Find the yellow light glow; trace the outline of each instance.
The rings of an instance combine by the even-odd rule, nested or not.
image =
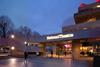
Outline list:
[[[89,51],[93,53],[93,50],[91,50]]]
[[[82,47],[80,47],[80,50],[82,50]]]
[[[95,6],[98,8],[100,8],[100,5]]]
[[[84,47],[81,49],[86,50],[87,50],[87,47]]]

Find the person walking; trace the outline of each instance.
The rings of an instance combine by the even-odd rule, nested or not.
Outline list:
[[[67,54],[66,50],[64,53],[65,57]]]
[[[26,51],[24,53],[24,61],[25,67],[27,67],[27,57],[28,55]]]
[[[51,58],[53,58],[53,50],[50,51],[51,55]]]
[[[27,60],[27,52],[24,52],[24,58],[26,62]]]

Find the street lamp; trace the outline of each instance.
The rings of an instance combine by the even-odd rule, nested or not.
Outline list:
[[[15,35],[13,34],[12,33],[9,37],[10,41],[10,44],[14,44],[12,43],[15,42],[14,37],[15,39]],[[9,47],[11,51],[12,52],[10,52],[12,56],[14,53],[15,48],[16,47],[12,46],[10,47]]]
[[[15,35],[12,34],[11,37],[13,40],[15,37]]]
[[[28,49],[27,48],[30,44],[26,41],[24,42],[25,46],[25,51],[26,53]]]
[[[25,50],[24,54],[25,64],[27,61],[27,50],[28,42],[26,41],[24,42],[25,46]]]
[[[26,41],[24,42],[25,46],[25,52],[27,52],[27,48],[28,42]]]
[[[13,46],[12,45],[11,50],[14,50],[16,48]]]
[[[26,46],[27,42],[27,41],[25,41],[24,43]]]

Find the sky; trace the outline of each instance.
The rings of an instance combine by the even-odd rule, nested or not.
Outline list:
[[[71,25],[75,23],[70,21],[72,20],[71,19],[73,18],[73,14],[76,13],[78,8],[81,3],[85,3],[88,4],[96,1],[94,0],[0,0],[0,16],[5,15],[3,16],[7,16],[11,19],[15,26],[17,28],[21,26],[27,26],[33,30],[31,31],[36,31],[40,33],[41,35],[50,34],[61,33],[62,31],[62,26],[65,25]]]

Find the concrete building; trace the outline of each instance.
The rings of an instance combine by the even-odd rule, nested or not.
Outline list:
[[[53,34],[40,36],[36,38],[33,38],[33,41],[28,42],[29,46],[28,44],[27,48],[28,46],[27,51],[29,52],[33,52],[34,54],[34,51],[37,55],[42,54],[40,55],[45,55],[49,56],[49,55],[54,57],[55,56],[63,56],[70,55],[74,58],[78,58],[85,56],[91,56],[96,53],[99,52],[100,52],[100,1],[90,4],[81,4],[79,8],[77,13],[74,14],[75,23],[76,23],[75,25],[65,26],[62,27],[62,33]],[[1,42],[6,41],[7,42],[8,40],[9,44],[9,45],[14,46],[17,50],[17,52],[22,52],[20,51],[24,52],[24,50],[26,50],[25,46],[26,40],[23,38],[21,38],[17,36],[18,37],[12,40],[11,39],[7,40],[3,40],[3,41],[0,39],[0,43],[2,46],[3,44],[3,43],[1,44]],[[14,53],[16,52],[14,51],[13,51]]]
[[[64,52],[71,53],[72,53],[73,58],[78,58],[82,56],[91,56],[95,53],[100,52],[100,3],[99,1],[91,4],[81,4],[79,7],[78,12],[74,14],[75,23],[76,23],[75,25],[67,26],[62,27],[62,33],[52,34],[48,35],[44,35],[34,40],[34,41],[39,43],[43,45],[44,49],[43,47],[44,51],[43,51],[45,54],[51,52],[49,51],[53,51],[54,54],[61,55],[66,53]],[[67,44],[67,48],[65,47]]]

